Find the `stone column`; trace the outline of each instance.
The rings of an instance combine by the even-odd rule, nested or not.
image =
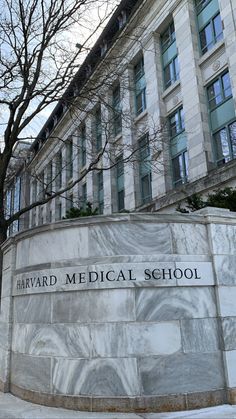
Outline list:
[[[207,208],[200,211],[208,217],[208,231],[209,239],[211,244],[213,261],[216,278],[216,293],[218,305],[218,313],[221,331],[222,331],[222,350],[224,363],[226,382],[226,386],[228,393],[228,402],[232,404],[236,404],[236,255],[236,220],[232,213],[228,210],[216,208]]]
[[[10,377],[10,355],[11,351],[12,331],[12,285],[13,275],[15,268],[15,263],[16,253],[15,248],[14,239],[9,239],[6,244],[2,246],[3,254],[3,262],[2,283],[1,298],[0,321],[0,334],[1,338],[0,351],[0,391],[7,392],[9,391]]]
[[[164,194],[166,191],[166,180],[165,180],[169,165],[168,163],[169,159],[166,155],[166,151],[169,150],[169,140],[167,135],[166,137],[165,116],[166,112],[164,103],[162,99],[163,84],[162,73],[162,59],[160,45],[160,34],[152,33],[145,42],[144,49],[144,61],[146,84],[147,107],[148,115],[148,123],[151,154],[152,166],[152,197],[154,198]]]
[[[236,51],[235,47],[236,43],[236,4],[234,0],[218,0],[219,2],[220,12],[224,30],[223,29],[224,38],[226,53],[228,61],[228,66],[231,80],[232,92],[234,100],[236,107]]]
[[[107,144],[104,153],[102,157],[102,167],[105,168],[110,166],[110,150],[111,126],[110,120],[109,109],[108,105],[110,101],[109,92],[104,95],[104,101],[101,105],[102,125],[103,129],[102,130],[102,141],[104,146],[107,140]],[[104,215],[112,213],[112,208],[111,185],[111,170],[103,170],[103,184],[104,204],[104,208],[103,213]]]
[[[123,154],[124,159],[127,159],[127,163],[125,163],[124,174],[125,198],[125,210],[133,210],[135,207],[135,185],[134,181],[135,177],[135,169],[134,164],[130,161],[129,156],[131,155],[133,148],[133,106],[134,102],[132,82],[133,78],[133,67],[128,67],[124,72],[122,76],[121,85],[122,109],[123,118],[122,122]]]
[[[208,110],[206,105],[205,92],[203,86],[202,75],[198,63],[200,55],[198,41],[198,33],[196,27],[196,14],[194,4],[192,0],[185,0],[180,3],[173,13],[176,33],[176,38],[180,69],[180,77],[183,100],[183,106],[185,118],[185,128],[187,136],[187,143],[189,159],[189,181],[193,181],[206,175],[208,171],[208,161],[211,157],[211,150],[210,137],[206,132],[206,127],[208,127]]]

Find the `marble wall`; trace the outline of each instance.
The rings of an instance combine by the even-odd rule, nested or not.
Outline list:
[[[151,411],[184,409],[224,402],[229,391],[232,399],[236,385],[235,361],[236,357],[235,284],[232,267],[235,263],[235,245],[236,219],[235,214],[209,209],[194,215],[133,214],[108,217],[104,216],[61,222],[20,233],[4,245],[5,265],[0,323],[0,379],[7,389],[23,398],[47,404],[90,410],[116,410]]]

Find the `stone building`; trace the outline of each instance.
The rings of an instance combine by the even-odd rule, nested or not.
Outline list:
[[[231,0],[141,1],[131,1],[123,0],[68,88],[61,102],[57,105],[32,146],[33,157],[28,167],[31,176],[25,187],[30,187],[30,202],[45,194],[50,194],[71,185],[75,186],[47,205],[32,210],[29,219],[29,227],[61,219],[71,206],[80,206],[89,201],[99,208],[99,213],[106,214],[125,211],[173,211],[179,202],[194,192],[207,193],[212,190],[235,185],[236,125],[235,107],[236,93],[236,29],[236,9]],[[91,163],[94,170],[85,171]],[[82,175],[81,182],[74,183]],[[104,170],[111,165],[112,170]]]

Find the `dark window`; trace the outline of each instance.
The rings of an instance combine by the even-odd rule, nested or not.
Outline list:
[[[144,68],[144,63],[143,56],[135,66],[134,69],[135,95],[135,99],[136,115],[138,115],[143,112],[146,108],[146,86]]]

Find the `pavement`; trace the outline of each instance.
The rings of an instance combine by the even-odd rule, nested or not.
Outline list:
[[[34,404],[19,399],[8,393],[0,393],[0,419],[178,419],[182,418],[187,419],[191,418],[196,419],[200,418],[205,419],[211,418],[212,419],[236,419],[236,406],[225,405],[209,408],[189,411],[169,413],[145,413],[141,414],[125,413],[104,413],[86,412],[66,410],[64,409],[47,407]]]

